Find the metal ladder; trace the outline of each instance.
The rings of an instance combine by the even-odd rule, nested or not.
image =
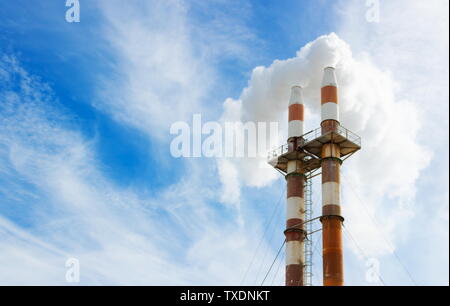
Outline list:
[[[307,234],[305,240],[304,244],[305,248],[304,275],[304,286],[312,286],[313,268],[313,245],[312,238],[308,235],[313,232],[312,222],[305,222],[305,230]],[[312,196],[312,180],[311,173],[306,174],[305,193],[305,220],[312,220],[313,212],[312,207],[313,209]]]

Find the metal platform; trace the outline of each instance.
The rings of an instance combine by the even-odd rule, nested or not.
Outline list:
[[[287,162],[290,160],[302,160],[303,169],[305,174],[321,167],[321,149],[324,143],[332,143],[339,144],[341,151],[341,157],[351,154],[357,151],[361,148],[361,140],[359,136],[345,128],[339,125],[335,130],[322,134],[322,129],[318,128],[307,133],[300,137],[301,140],[297,148],[290,147],[286,144],[270,152],[268,156],[268,163],[283,172],[286,172],[287,168]]]
[[[302,150],[300,146],[295,149],[293,148],[289,148],[289,144],[286,144],[269,153],[268,159],[268,163],[281,171],[286,173],[287,169],[287,164],[289,160],[302,160],[302,164],[303,172],[306,173],[314,170],[320,167],[320,159],[303,150]]]
[[[319,157],[321,154],[321,149],[324,143],[334,143],[339,145],[341,152],[341,157],[351,154],[361,149],[361,138],[356,134],[341,126],[338,126],[337,128],[322,135],[322,129],[318,128],[303,135],[304,142],[301,148],[306,151]]]

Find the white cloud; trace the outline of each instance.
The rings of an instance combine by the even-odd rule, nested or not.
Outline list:
[[[166,136],[171,123],[180,120],[187,120],[190,114],[201,107],[201,101],[212,76],[210,69],[202,63],[203,55],[196,53],[195,47],[190,41],[190,26],[187,20],[187,8],[183,2],[175,1],[159,1],[141,2],[140,6],[130,5],[124,6],[115,2],[107,1],[101,3],[101,9],[105,19],[104,30],[107,39],[111,45],[116,63],[114,68],[117,75],[104,81],[103,92],[97,104],[99,108],[112,115],[115,119],[140,129],[154,137],[161,137]]]
[[[180,120],[191,122],[192,113],[201,113],[203,118],[207,118],[217,112],[218,94],[227,86],[219,83],[216,68],[223,59],[231,58],[244,62],[250,56],[247,47],[248,41],[257,42],[256,37],[246,28],[245,21],[250,11],[250,5],[244,1],[236,5],[219,0],[206,3],[202,1],[191,2],[179,1],[157,1],[142,2],[140,6],[128,6],[124,8],[116,2],[106,1],[99,5],[105,19],[104,32],[112,47],[112,52],[117,62],[114,67],[117,75],[108,80],[101,80],[102,91],[96,106],[120,122],[136,127],[158,141],[167,142],[169,137],[169,125]],[[239,185],[233,183],[237,174],[235,169],[226,167],[227,161],[220,161],[220,179],[225,183],[224,192],[221,198],[223,203],[239,204]]]
[[[216,162],[218,162],[218,170],[221,181],[223,188],[221,195],[221,202],[226,203],[237,205],[240,203],[240,187],[238,170],[236,168],[229,160],[225,159],[220,159]]]

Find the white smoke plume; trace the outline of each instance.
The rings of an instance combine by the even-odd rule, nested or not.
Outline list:
[[[389,73],[379,70],[371,61],[369,57],[355,57],[352,53],[350,46],[335,34],[331,34],[320,37],[304,46],[294,57],[286,60],[276,60],[268,67],[255,67],[247,88],[243,90],[239,100],[227,99],[224,104],[224,121],[239,118],[243,121],[278,121],[280,125],[280,145],[286,141],[288,100],[291,86],[300,84],[304,89],[304,96],[306,111],[305,117],[306,131],[319,127],[320,107],[320,86],[324,66],[336,66],[339,90],[341,124],[362,137],[362,150],[343,165],[344,177],[352,182],[351,186],[364,196],[369,213],[373,213],[383,200],[388,199],[396,204],[389,211],[384,228],[391,229],[394,225],[390,222],[390,218],[398,218],[412,215],[404,205],[414,199],[415,191],[415,184],[420,172],[428,163],[431,157],[426,149],[417,144],[416,137],[421,124],[420,115],[412,103],[396,99],[395,92],[395,82]],[[259,166],[267,161],[262,157],[256,158],[231,159],[228,163],[219,162],[219,168],[234,167],[240,171],[221,170],[222,181],[228,194],[233,188],[235,196],[239,194],[239,186],[264,187],[281,176],[273,169]],[[373,230],[367,229],[365,234],[368,242],[364,247],[371,254],[382,254],[391,250],[374,242],[381,237]],[[350,218],[359,202],[343,179],[344,214]],[[227,177],[227,173],[240,174]],[[359,222],[357,217],[351,222]]]

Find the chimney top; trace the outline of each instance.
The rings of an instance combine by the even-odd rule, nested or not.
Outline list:
[[[324,71],[322,83],[322,87],[329,86],[333,86],[337,87],[337,81],[335,73],[335,68],[330,66],[328,66],[324,68]]]
[[[296,104],[303,104],[303,93],[302,95],[303,90],[301,86],[296,85],[291,87],[291,94],[289,102],[289,105]]]

